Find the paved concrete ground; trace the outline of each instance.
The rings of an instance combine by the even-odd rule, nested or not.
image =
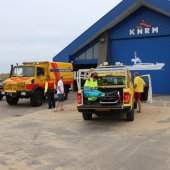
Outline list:
[[[0,102],[0,120],[9,119],[7,118],[14,117],[18,117],[22,116],[38,111],[46,109],[48,107],[47,103],[47,99],[46,101],[45,99],[41,107],[32,107],[30,103],[30,100],[28,99],[20,99],[17,105],[8,105],[6,101],[5,96]],[[69,96],[71,96],[71,100],[74,101],[76,100],[75,93],[74,93]],[[66,102],[68,103],[71,101],[69,100]]]
[[[17,117],[32,113],[36,111],[43,110],[46,108],[47,108],[47,104],[45,101],[41,107],[32,107],[30,104],[29,99],[20,99],[19,103],[16,105],[11,105],[13,106],[8,105],[4,97],[0,102],[0,120],[5,119],[12,117]]]
[[[75,98],[74,94],[66,104],[63,112],[56,112],[47,109],[41,110],[18,117],[11,117],[1,120],[0,137],[0,169],[19,170],[33,169],[42,170],[153,170],[169,170],[170,168],[170,107],[164,106],[158,106],[147,104],[143,104],[143,114],[135,113],[135,122],[126,122],[122,116],[103,116],[102,118],[94,117],[92,121],[84,121],[76,109]]]
[[[17,105],[13,106],[8,105],[4,97],[0,102],[0,120],[5,119],[12,117],[19,117],[28,114],[38,111],[43,110],[47,108],[47,101],[44,101],[42,106],[40,107],[32,107],[30,104],[29,99],[20,99]],[[170,95],[154,95],[153,97],[153,101],[152,105],[154,106],[169,107],[170,107]],[[76,93],[71,93],[69,96],[69,100],[65,103],[76,102]]]
[[[158,106],[169,107],[170,107],[170,95],[153,95],[153,101],[152,105]]]

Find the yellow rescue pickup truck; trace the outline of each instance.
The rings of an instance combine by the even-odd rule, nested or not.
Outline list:
[[[85,98],[84,93],[84,89],[82,83],[82,78],[84,81],[87,75],[88,71],[87,69],[81,70],[78,71],[77,76],[78,93],[77,94],[77,107],[78,111],[82,113],[82,116],[84,120],[91,120],[93,113],[97,115],[101,113],[106,113],[104,112],[113,113],[115,112],[120,113],[126,113],[126,120],[129,121],[133,121],[134,119],[134,110],[137,106],[134,95],[134,90],[131,78],[131,73],[127,68],[123,66],[119,67],[103,67],[94,69],[94,70],[98,75],[98,91],[102,92],[104,95],[100,96],[94,101],[89,101],[88,98]],[[143,97],[143,99],[147,100],[148,87],[146,87],[145,91],[146,91]]]
[[[44,90],[45,86],[46,76],[50,76],[51,79],[56,83],[57,83],[60,77],[60,76],[64,76],[64,81],[63,79],[65,94],[65,98],[67,98],[71,84],[73,84],[73,67],[71,63],[57,62],[50,62],[46,61],[44,62],[24,62],[23,64],[15,66],[11,68],[10,78],[4,81],[3,84],[3,89],[2,93],[6,96],[6,100],[9,105],[16,105],[18,102],[20,98],[29,98],[32,106],[36,107],[41,105],[45,97],[44,94]]]

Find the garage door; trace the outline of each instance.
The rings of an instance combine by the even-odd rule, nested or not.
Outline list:
[[[111,40],[111,52],[110,50],[111,58],[111,63],[115,65],[115,62],[120,62],[124,63],[124,64],[136,69],[141,75],[144,74],[151,74],[153,91],[154,94],[170,94],[170,34],[169,36],[155,37],[145,38],[127,39],[115,40]]]

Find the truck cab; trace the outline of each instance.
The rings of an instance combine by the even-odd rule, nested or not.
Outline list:
[[[30,98],[31,105],[34,106],[39,106],[42,104],[44,96],[43,92],[45,77],[45,66],[42,65],[42,66],[30,63],[29,65],[28,63],[26,64],[15,66],[12,68],[10,78],[3,82],[3,89],[6,96],[6,100],[9,105],[13,105],[17,104],[20,98]]]
[[[136,103],[134,95],[134,91],[133,84],[131,78],[131,73],[125,66],[119,67],[114,66],[116,67],[111,66],[113,67],[102,68],[98,68],[94,69],[94,72],[98,74],[98,90],[104,94],[106,95],[99,96],[95,101],[88,101],[88,98],[85,98],[83,85],[80,84],[84,81],[82,81],[87,75],[88,70],[79,70],[77,80],[78,88],[79,88],[77,96],[77,107],[78,111],[82,113],[82,116],[84,120],[91,120],[93,114],[100,114],[101,112],[106,113],[104,112],[112,113],[117,112],[122,113],[122,112],[126,114],[126,120],[129,121],[133,121],[134,119],[134,110],[136,107]]]

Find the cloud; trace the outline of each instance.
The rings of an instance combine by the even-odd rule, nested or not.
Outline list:
[[[0,37],[0,72],[9,72],[9,68],[11,63],[20,63],[25,61],[40,60],[50,60],[59,52],[64,48],[93,24],[121,1],[122,0],[88,0],[84,1],[74,0],[70,1],[66,0],[28,0],[30,1],[17,0],[13,1],[9,0],[0,0],[0,20],[1,26]]]

